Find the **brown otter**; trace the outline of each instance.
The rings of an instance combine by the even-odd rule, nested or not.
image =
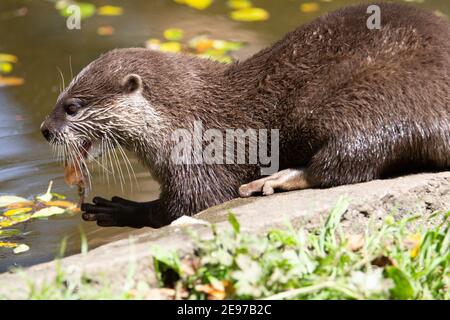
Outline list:
[[[291,32],[278,42],[243,62],[225,65],[185,55],[161,53],[144,49],[119,49],[106,53],[83,69],[59,97],[55,108],[42,125],[42,132],[50,142],[75,148],[85,158],[96,143],[107,141],[135,152],[161,186],[160,200],[138,204],[114,196],[111,201],[97,197],[93,199],[94,204],[83,204],[84,220],[96,221],[99,226],[142,226],[161,227],[184,214],[189,215],[238,196],[248,196],[255,193],[271,194],[275,189],[288,190],[312,187],[329,187],[366,181],[402,173],[428,169],[444,170],[450,167],[450,27],[444,20],[414,7],[394,4],[378,4],[381,9],[381,29],[367,29],[367,5],[353,6],[326,15]],[[279,129],[280,172],[261,180],[259,164],[175,164],[170,156],[175,144],[171,137],[174,129],[182,127],[192,131],[194,121],[201,121],[205,127],[221,130],[241,128]]]

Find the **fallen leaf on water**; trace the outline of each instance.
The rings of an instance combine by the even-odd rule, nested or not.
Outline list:
[[[4,238],[11,237],[22,233],[21,232],[19,229],[7,229],[5,230],[0,230],[0,238]]]
[[[9,227],[17,223],[18,222],[15,222],[11,220],[3,220],[5,221],[0,221],[0,228]]]
[[[24,83],[24,79],[23,78],[15,77],[4,77],[0,76],[0,87],[9,86],[16,86],[21,85]]]
[[[182,39],[183,37],[184,32],[182,29],[176,28],[169,28],[164,31],[164,36],[167,40],[172,41],[178,41]]]
[[[28,207],[23,207],[25,208],[21,208],[13,209],[9,210],[3,213],[4,216],[9,217],[14,215],[23,214],[32,211],[32,208]]]
[[[20,202],[18,202],[10,204],[11,205],[6,206],[7,209],[16,209],[31,206],[35,203],[31,201],[26,200],[28,201]]]
[[[26,252],[31,248],[28,245],[24,244],[20,244],[14,248],[13,251],[14,254],[19,254],[25,252]]]
[[[175,0],[176,3],[180,4],[184,4],[189,6],[198,10],[203,10],[207,8],[212,4],[213,0]]]
[[[58,215],[64,213],[65,211],[64,209],[54,206],[46,208],[40,210],[36,212],[32,215],[32,218],[36,218],[49,217],[54,215]]]
[[[159,50],[163,52],[171,52],[176,53],[181,51],[181,44],[177,42],[165,42],[161,44]]]
[[[0,54],[0,62],[3,62],[16,63],[18,60],[17,56],[11,54],[1,53]]]
[[[13,69],[13,67],[11,63],[7,62],[1,62],[0,60],[0,72],[3,73],[10,73]]]
[[[96,11],[96,7],[95,5],[91,3],[82,2],[78,2],[74,4],[72,4],[79,7],[80,13],[81,18],[88,18],[94,15]],[[67,17],[71,16],[74,12],[70,10],[71,6],[71,5],[66,5],[60,10],[60,14],[65,17]]]
[[[320,9],[320,5],[317,3],[312,2],[309,2],[301,4],[300,9],[301,12],[306,13],[312,13],[316,12]]]
[[[50,181],[48,187],[48,188],[46,193],[42,195],[36,196],[36,199],[43,202],[47,202],[52,200],[53,196],[51,193],[51,189],[53,184],[53,181]]]
[[[26,199],[21,197],[15,196],[11,196],[5,195],[7,196],[0,196],[0,207],[4,207],[17,203],[29,202],[30,201]]]
[[[117,6],[106,5],[99,8],[98,8],[97,12],[99,15],[108,16],[118,16],[123,14],[123,8],[118,6]]]
[[[243,21],[247,22],[254,21],[262,21],[266,20],[270,17],[269,12],[264,9],[260,8],[256,8],[250,7],[252,8],[245,8],[233,11],[230,13],[230,17],[234,20],[239,21]]]
[[[227,6],[231,8],[236,10],[239,9],[248,8],[252,6],[252,5],[251,1],[247,0],[228,0],[227,2]]]
[[[13,224],[21,223],[19,222],[24,222],[32,218],[32,214],[15,214],[17,215],[10,216],[9,219],[15,223]]]
[[[114,27],[110,26],[102,26],[97,29],[97,34],[103,36],[109,36],[113,35],[115,31]]]
[[[153,50],[159,50],[161,42],[159,39],[152,38],[146,41],[146,48]]]
[[[43,202],[44,205],[49,206],[53,206],[67,208],[73,208],[77,206],[75,203],[68,201],[58,200],[54,200],[56,201]]]
[[[1,247],[6,248],[14,248],[18,246],[19,245],[18,243],[10,242],[0,242],[0,249]]]
[[[66,196],[58,193],[52,192],[51,191],[52,196],[56,198],[64,200],[65,198],[66,200]]]
[[[198,53],[203,53],[207,51],[209,49],[213,47],[213,45],[214,41],[202,35],[203,36],[197,36],[191,39],[188,44],[190,48],[194,49]]]

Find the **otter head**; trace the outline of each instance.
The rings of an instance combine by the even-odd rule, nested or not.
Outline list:
[[[122,147],[133,149],[143,138],[143,133],[146,127],[152,127],[157,131],[159,122],[158,113],[143,95],[145,83],[140,73],[143,72],[139,55],[129,55],[123,50],[111,51],[91,63],[79,73],[58,97],[55,108],[47,117],[41,125],[42,134],[57,150],[64,160],[83,163],[115,147]]]

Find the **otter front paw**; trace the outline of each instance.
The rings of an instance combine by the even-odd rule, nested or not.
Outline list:
[[[83,220],[88,221],[96,221],[98,226],[107,227],[115,226],[122,227],[130,227],[139,228],[145,226],[151,226],[149,223],[149,212],[144,204],[134,202],[117,197],[113,197],[111,201],[100,197],[95,197],[92,202],[95,204],[83,203],[80,209],[84,212],[82,216]]]

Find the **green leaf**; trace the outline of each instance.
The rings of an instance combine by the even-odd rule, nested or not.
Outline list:
[[[167,40],[172,41],[178,41],[182,39],[183,37],[184,32],[182,29],[176,28],[169,28],[164,31],[164,36]]]
[[[0,239],[2,238],[6,238],[14,236],[21,234],[21,231],[18,229],[7,229],[5,230],[0,230]]]
[[[393,280],[395,286],[389,291],[394,299],[399,299],[403,300],[410,299],[414,299],[415,295],[414,289],[409,278],[403,271],[396,267],[392,266],[386,268],[386,273],[389,278]]]
[[[80,14],[82,19],[88,18],[92,16],[96,13],[96,7],[94,4],[85,2],[77,2],[73,4],[77,6],[78,6],[80,10]],[[72,5],[67,5],[60,10],[60,14],[65,17],[67,17],[71,16],[74,12],[70,10],[71,6]]]
[[[176,251],[174,250],[168,250],[164,248],[157,246],[153,246],[151,249],[151,254],[153,258],[154,269],[158,279],[161,285],[166,285],[170,284],[179,278],[181,274],[181,265],[180,260]]]
[[[231,212],[229,212],[228,215],[228,221],[231,225],[233,228],[233,230],[236,235],[240,233],[240,225],[235,215]]]
[[[15,203],[26,202],[28,202],[28,200],[24,198],[16,196],[11,196],[5,195],[7,196],[0,196],[0,207],[5,207]]]

